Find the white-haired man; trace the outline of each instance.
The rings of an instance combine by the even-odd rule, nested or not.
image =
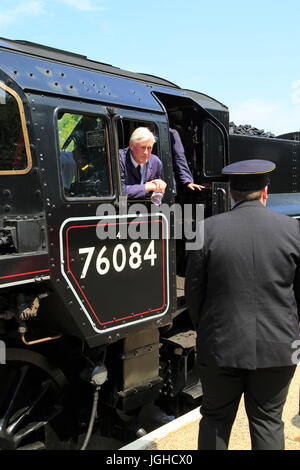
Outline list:
[[[129,198],[144,198],[149,192],[161,192],[163,195],[167,184],[161,179],[162,171],[162,162],[157,156],[151,153],[155,140],[154,134],[147,128],[143,127],[138,127],[131,135],[129,143],[129,147],[119,150],[122,189],[124,194],[127,194]]]

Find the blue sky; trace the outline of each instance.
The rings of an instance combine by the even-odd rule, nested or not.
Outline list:
[[[1,0],[0,21],[0,36],[12,39],[22,39],[82,54],[89,58],[133,71],[153,74],[169,80],[184,88],[200,91],[219,100],[229,107],[231,120],[238,124],[248,123],[258,128],[278,134],[300,130],[300,74],[299,57],[300,33],[299,22],[300,0],[273,1],[267,0],[253,0],[249,2],[212,0],[152,0],[148,2],[141,0],[17,0]]]

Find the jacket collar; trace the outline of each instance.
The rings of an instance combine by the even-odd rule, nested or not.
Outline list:
[[[132,174],[136,176],[137,174],[137,170],[135,166],[133,164],[131,158],[131,152],[129,147],[128,146],[125,150],[126,160],[126,165],[128,169]],[[152,154],[151,153],[150,158],[146,165],[146,181],[148,181],[148,176],[151,175],[152,165],[152,157],[151,159]]]
[[[246,201],[248,200],[245,200],[237,202],[234,206],[233,206],[231,210],[236,210],[240,208],[250,207],[254,207],[265,208],[262,203],[258,200]]]

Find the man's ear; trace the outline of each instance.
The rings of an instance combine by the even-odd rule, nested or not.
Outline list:
[[[134,146],[133,142],[131,140],[129,143],[130,150],[132,150]]]
[[[264,186],[266,187],[263,189],[262,197],[264,201],[265,200],[266,201],[268,197],[268,186]]]

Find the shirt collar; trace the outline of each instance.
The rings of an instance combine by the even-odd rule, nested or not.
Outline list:
[[[131,151],[130,154],[131,161],[136,169],[138,165],[140,165],[141,169],[145,166],[143,165],[145,164],[138,164],[133,157]]]

